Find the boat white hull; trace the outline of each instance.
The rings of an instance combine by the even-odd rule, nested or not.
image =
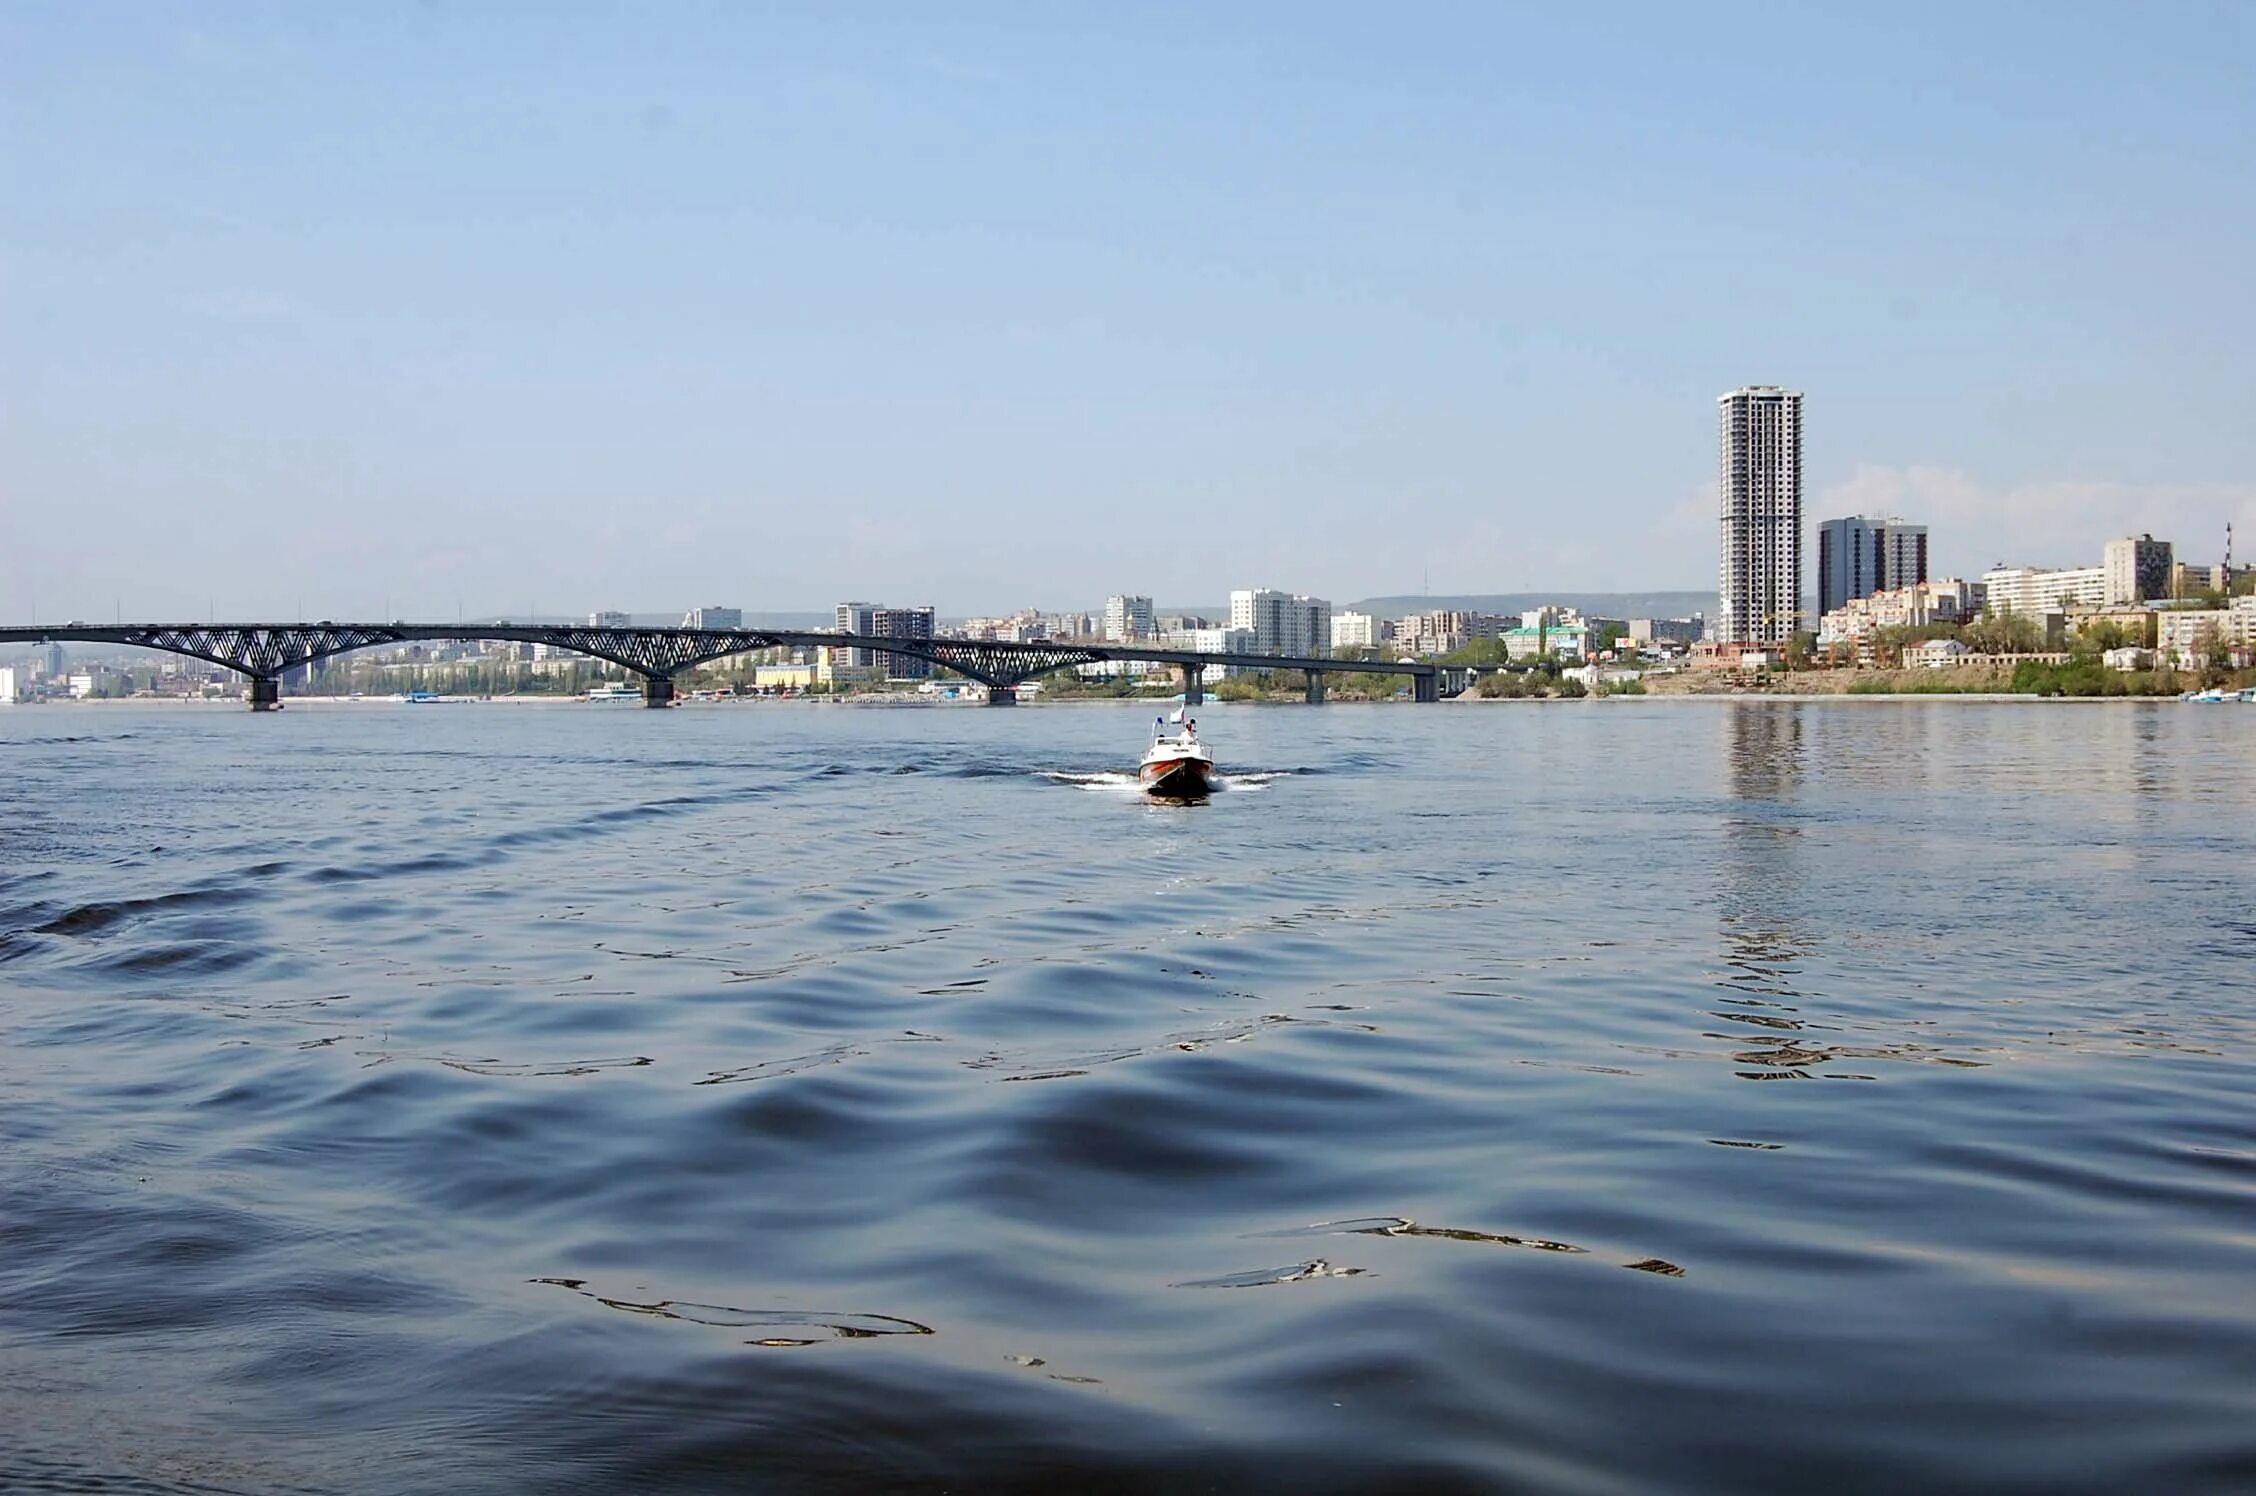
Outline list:
[[[1211,791],[1215,765],[1204,744],[1179,738],[1160,740],[1154,743],[1139,765],[1139,779],[1143,789],[1153,796],[1182,797],[1205,795]]]

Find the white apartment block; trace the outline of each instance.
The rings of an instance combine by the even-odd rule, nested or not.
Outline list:
[[[587,614],[587,626],[597,628],[626,628],[631,626],[631,619],[628,613],[620,611],[595,611]]]
[[[1720,498],[1719,639],[1732,643],[1785,644],[1801,623],[1803,425],[1801,393],[1770,386],[1752,386],[1719,396],[1719,494]]]
[[[2033,617],[2046,612],[2065,611],[2070,605],[2105,606],[2107,583],[2105,567],[2058,569],[2007,567],[1986,571],[1981,580],[1988,609],[1995,613],[2013,613]]]
[[[1210,653],[1258,653],[1253,631],[1230,628],[1214,627],[1163,631],[1157,640],[1163,648]],[[1243,667],[1217,666],[1209,668],[1210,678],[1215,675],[1226,676]]]
[[[681,627],[688,629],[707,630],[734,630],[742,628],[742,615],[739,609],[713,605],[691,609],[684,617]]]
[[[1109,642],[1129,642],[1149,638],[1156,632],[1153,602],[1149,596],[1116,595],[1107,599],[1103,615],[1103,638]]]
[[[17,669],[13,667],[0,667],[0,704],[15,704],[21,700],[21,686]]]
[[[1327,600],[1263,589],[1233,591],[1230,595],[1230,629],[1249,632],[1254,640],[1253,653],[1319,656],[1329,653],[1331,632],[1331,605]]]
[[[1350,610],[1333,614],[1331,621],[1330,643],[1333,650],[1345,647],[1374,648],[1388,642],[1394,629],[1390,623],[1373,615]]]

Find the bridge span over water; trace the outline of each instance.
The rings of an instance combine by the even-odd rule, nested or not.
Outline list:
[[[1347,661],[1334,658],[1175,650],[1138,644],[1010,643],[939,638],[910,639],[839,632],[768,629],[618,628],[572,625],[342,623],[326,621],[312,624],[70,624],[0,628],[0,644],[95,643],[157,650],[217,664],[245,676],[252,710],[270,710],[279,705],[284,674],[356,650],[427,641],[503,641],[544,645],[611,663],[642,677],[645,705],[671,705],[676,674],[719,659],[775,647],[839,647],[928,661],[986,687],[989,705],[1014,705],[1018,686],[1048,673],[1106,660],[1166,663],[1180,670],[1187,704],[1202,702],[1206,669],[1224,666],[1306,672],[1308,701],[1321,702],[1327,674],[1337,672],[1406,675],[1417,701],[1438,701],[1441,667],[1422,661]]]

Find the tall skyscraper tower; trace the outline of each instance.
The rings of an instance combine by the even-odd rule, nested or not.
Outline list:
[[[1719,640],[1735,643],[1784,645],[1800,626],[1802,527],[1802,395],[1773,386],[1752,386],[1719,396],[1720,492]]]

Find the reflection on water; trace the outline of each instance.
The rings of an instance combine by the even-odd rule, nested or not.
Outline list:
[[[675,712],[51,709],[0,720],[0,1489],[123,1491],[1817,1489],[2225,1490],[2256,1483],[2247,1369],[2256,1359],[2256,962],[2256,759],[2233,713],[2136,706],[1626,701],[1213,712],[1211,734],[1235,772],[1195,814],[1149,805],[1133,779],[1141,710],[891,711],[774,707]]]
[[[1805,710],[1796,704],[1748,704],[1728,714],[1725,765],[1732,805],[1725,817],[1717,917],[1723,946],[1721,985],[1734,994],[1723,1000],[1750,1011],[1713,1015],[1728,1021],[1784,1029],[1799,1027],[1793,982],[1810,940],[1797,915],[1809,879],[1824,872],[1808,867],[1802,855],[1804,832],[1797,805],[1804,772]],[[1734,1052],[1735,1062],[1772,1068],[1741,1076],[1753,1080],[1805,1074],[1799,1067],[1831,1057],[1778,1039],[1759,1049]]]

